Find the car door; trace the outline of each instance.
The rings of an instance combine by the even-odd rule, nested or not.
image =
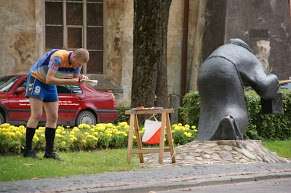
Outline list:
[[[79,112],[80,106],[80,96],[82,93],[82,91],[79,85],[65,85],[61,86],[57,86],[59,98],[59,124],[66,125],[74,125],[77,114]]]
[[[6,121],[11,123],[14,124],[25,124],[29,118],[30,114],[30,106],[28,98],[25,97],[25,92],[26,78],[22,77],[16,81],[7,94],[7,100],[8,102],[6,108]]]

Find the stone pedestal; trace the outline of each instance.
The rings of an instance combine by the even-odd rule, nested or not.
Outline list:
[[[261,162],[270,163],[276,163],[289,162],[287,159],[279,157],[275,153],[271,152],[262,145],[261,141],[253,140],[220,140],[218,141],[194,141],[187,144],[176,147],[176,165],[186,165],[209,164],[247,163]],[[156,167],[160,166],[156,163],[156,159],[155,155],[151,154],[145,156],[145,167]],[[169,158],[165,158],[164,165],[167,165],[167,163],[171,163]]]

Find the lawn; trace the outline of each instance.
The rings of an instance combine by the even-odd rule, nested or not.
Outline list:
[[[119,171],[132,170],[138,168],[138,163],[137,158],[133,157],[131,164],[128,164],[126,159],[127,153],[127,149],[114,149],[112,150],[105,150],[89,152],[74,152],[60,153],[61,158],[65,161],[59,161],[48,159],[40,159],[24,158],[19,155],[0,155],[0,181],[11,181],[25,179],[34,179],[51,177],[60,176],[67,176],[83,174],[93,174],[105,172],[110,171]],[[42,152],[37,156],[42,157]]]
[[[285,141],[265,141],[264,140],[263,145],[266,147],[270,150],[277,153],[279,156],[284,157],[291,159],[291,140],[287,140]]]
[[[127,153],[126,149],[112,149],[104,150],[88,152],[65,152],[59,154],[64,161],[59,161],[44,159],[38,159],[24,158],[19,155],[0,155],[0,181],[11,181],[25,179],[34,179],[51,177],[62,176],[66,176],[88,174],[93,174],[111,171],[122,171],[133,170],[139,167],[137,158],[134,156],[130,165],[128,164],[126,159]],[[263,143],[265,147],[275,152],[280,156],[291,159],[291,139],[286,141],[264,141]],[[42,158],[42,152],[37,155]]]

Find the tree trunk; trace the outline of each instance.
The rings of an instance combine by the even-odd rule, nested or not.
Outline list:
[[[147,107],[157,106],[162,106],[166,107],[168,104],[167,77],[167,63],[166,59],[167,39],[167,31],[169,11],[171,0],[134,0],[134,19],[133,62],[132,103],[132,107],[142,106]]]

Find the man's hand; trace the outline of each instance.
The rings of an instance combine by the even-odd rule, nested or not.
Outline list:
[[[89,78],[85,75],[81,74],[80,76],[79,74],[79,82],[83,82],[84,80],[88,80]]]

